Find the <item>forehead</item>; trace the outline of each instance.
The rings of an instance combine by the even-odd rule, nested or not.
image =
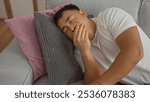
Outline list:
[[[61,16],[58,20],[58,24],[59,26],[63,24],[61,23],[65,23],[65,21],[67,18],[68,17],[74,15],[76,15],[80,12],[77,10],[67,10],[63,12]]]
[[[77,10],[67,10],[63,12],[61,17],[59,18],[61,19],[69,16],[78,14],[80,12]]]

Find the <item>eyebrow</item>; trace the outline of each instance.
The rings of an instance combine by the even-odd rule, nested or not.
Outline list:
[[[67,22],[71,16],[68,16],[66,20],[64,21]]]

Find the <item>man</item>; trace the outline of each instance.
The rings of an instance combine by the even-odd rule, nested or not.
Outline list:
[[[54,21],[57,26],[62,30],[67,37],[73,41],[76,48],[75,51],[75,57],[82,68],[84,75],[84,80],[85,84],[115,84],[119,82],[126,84],[150,84],[150,54],[147,52],[150,52],[150,40],[142,30],[138,26],[133,19],[132,16],[123,10],[118,8],[109,8],[99,13],[97,17],[90,19],[85,11],[81,10],[76,6],[72,4],[69,4],[60,9],[54,16]]]

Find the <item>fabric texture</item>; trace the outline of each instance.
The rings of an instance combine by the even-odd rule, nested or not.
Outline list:
[[[48,0],[47,3],[47,8],[50,9],[51,9],[64,2],[67,2],[72,3],[78,6],[82,9],[86,11],[88,11],[86,12],[90,15],[97,16],[98,13],[108,8],[113,7],[117,7],[122,9],[126,11],[132,15],[136,22],[138,18],[138,12],[140,4],[140,1],[142,0],[121,0],[123,1],[117,0],[91,0],[93,1],[89,0],[81,0],[83,1],[79,0]],[[90,7],[89,5],[90,3]]]
[[[0,85],[29,85],[27,84],[31,85],[33,81],[32,78],[33,73],[32,72],[31,66],[21,50],[15,38],[11,41],[11,42],[5,50],[4,48],[4,51],[0,53]]]
[[[34,19],[33,15],[29,15],[29,16],[16,17],[16,18],[9,19],[5,21],[7,25],[10,29],[13,35],[15,36],[25,55],[28,59],[28,60],[32,67],[33,71],[33,80],[35,80],[44,74],[45,74],[45,67],[43,59],[41,50],[37,36],[34,23]],[[44,11],[40,11],[44,14],[46,14],[50,15],[54,14],[53,10],[46,10]]]
[[[141,8],[139,12],[139,24],[142,29],[149,37],[150,39],[150,19],[149,21],[150,15],[150,0],[142,0],[142,3]]]
[[[92,50],[93,54],[98,61],[103,67],[102,71],[103,70],[105,70],[110,67],[111,64],[116,56],[117,56],[118,52],[118,48],[114,41],[119,35],[121,33],[128,28],[132,26],[135,26],[136,24],[131,15],[128,14],[128,13],[121,9],[120,8],[112,7],[113,8],[108,8],[105,10],[99,13],[98,16],[92,19],[96,24],[97,30],[95,34],[95,36],[91,42],[92,48]],[[82,67],[82,71],[84,72],[85,70],[80,54],[79,50],[76,49],[75,54],[76,59],[80,64]],[[109,60],[104,56],[109,56],[110,59]],[[101,48],[103,45],[103,49]],[[116,15],[118,16],[115,16]]]
[[[61,3],[60,3],[53,8],[53,10],[55,13],[60,9],[66,5],[71,4],[68,2],[63,2]]]
[[[124,31],[131,27],[136,26],[137,26],[141,39],[143,45],[144,57],[138,62],[133,70],[125,77],[121,80],[121,83],[128,84],[150,84],[150,65],[149,60],[150,62],[150,56],[149,51],[150,53],[150,46],[149,48],[150,43],[150,39],[147,36],[139,27],[135,22],[132,17],[128,13],[121,9],[117,8],[108,8],[102,12],[96,17],[94,18],[95,24],[96,22],[97,30],[95,36],[91,42],[92,47],[91,49],[92,53],[95,57],[99,64],[103,67],[102,70],[106,71],[111,66],[118,54],[120,50],[116,42],[115,41],[116,37],[117,37]],[[75,55],[78,62],[82,67],[82,68],[84,72],[84,67],[82,61],[79,51],[76,48]]]
[[[49,84],[56,85],[61,85],[70,84],[83,78],[81,69],[77,63],[73,55],[73,49],[74,47],[72,41],[69,40],[56,26],[53,22],[53,21],[52,17],[50,17],[43,15],[39,13],[34,13],[37,32],[38,36],[41,46],[47,71],[48,74]]]

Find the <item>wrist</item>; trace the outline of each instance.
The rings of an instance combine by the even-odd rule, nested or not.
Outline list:
[[[81,55],[85,56],[86,55],[91,55],[92,54],[90,50],[85,50],[87,51],[80,51]]]

